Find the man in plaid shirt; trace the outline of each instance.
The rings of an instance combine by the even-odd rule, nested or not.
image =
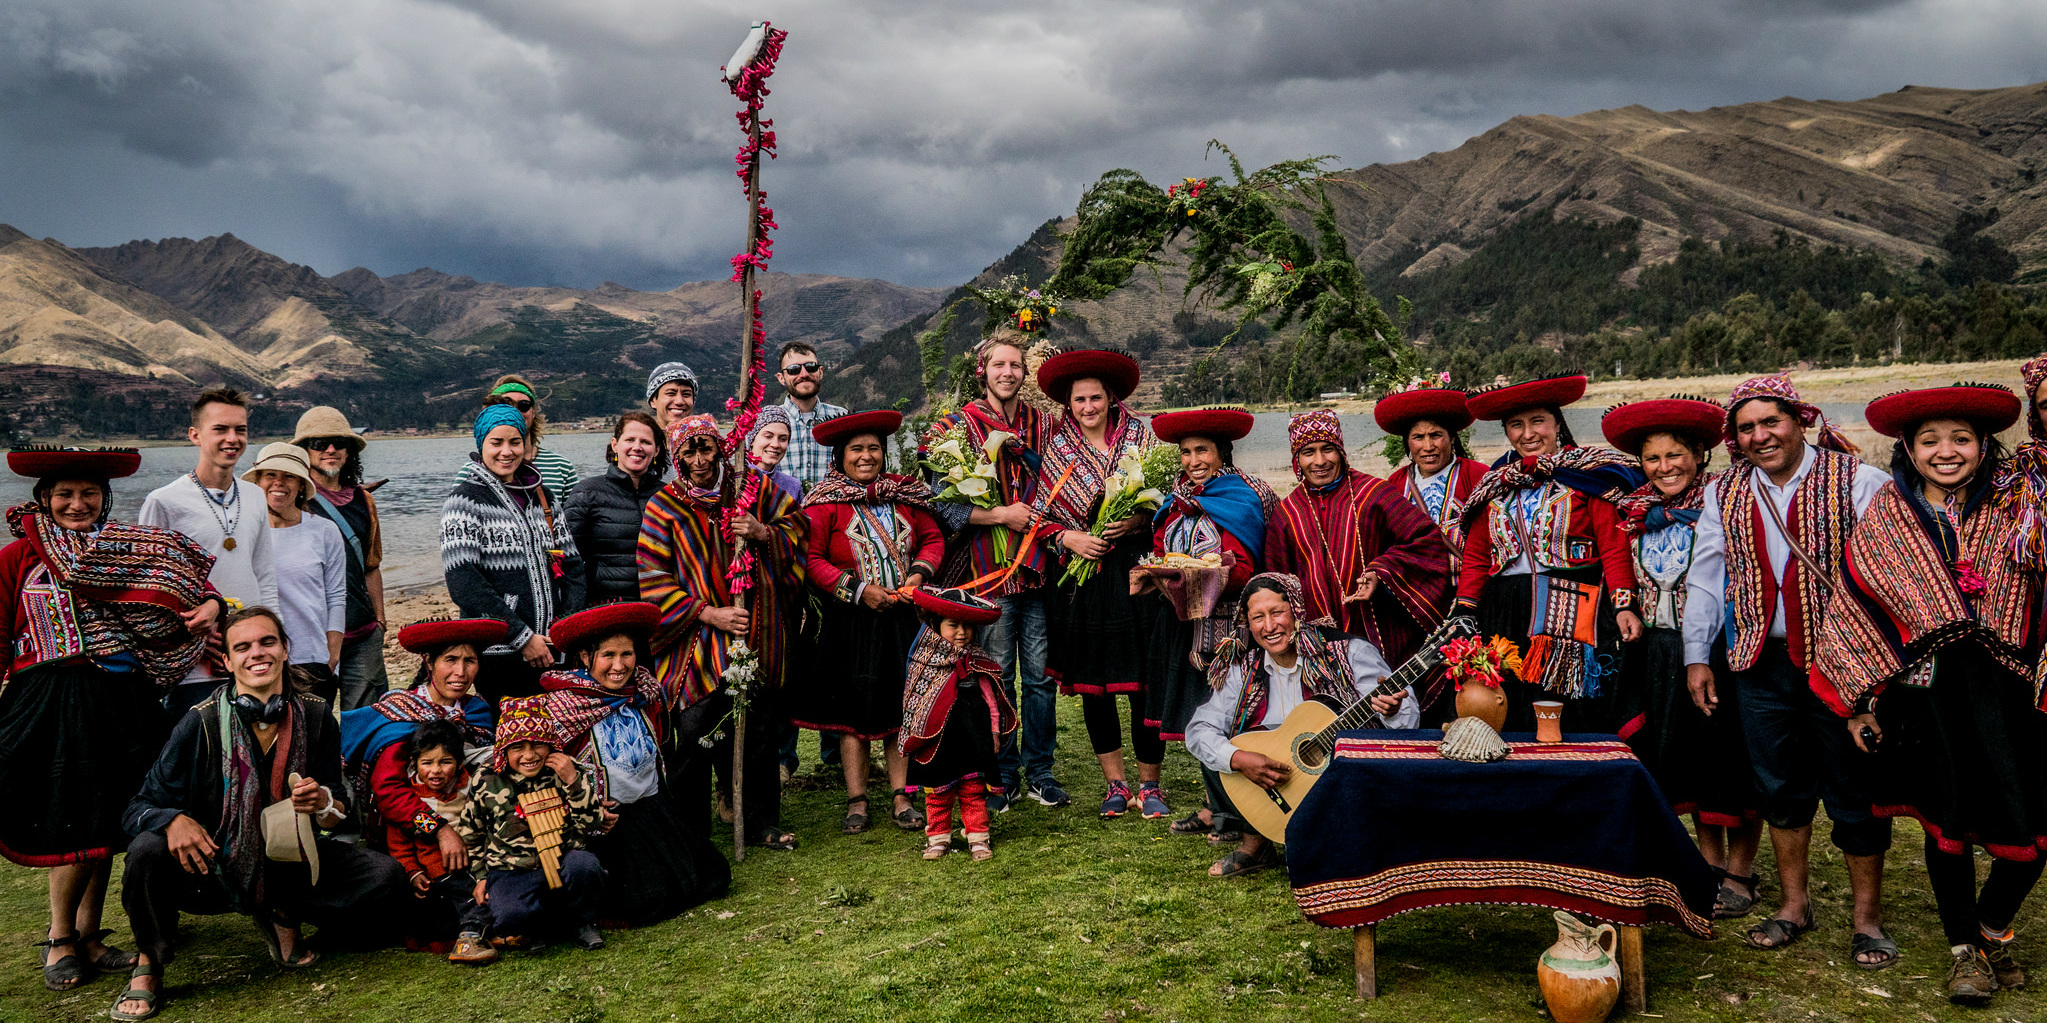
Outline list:
[[[793,341],[784,344],[779,351],[777,380],[786,388],[787,396],[782,404],[794,423],[787,451],[778,468],[798,478],[806,491],[824,477],[830,466],[831,450],[815,441],[811,431],[816,424],[846,414],[848,409],[820,401],[818,397],[824,368],[814,348],[804,343]]]

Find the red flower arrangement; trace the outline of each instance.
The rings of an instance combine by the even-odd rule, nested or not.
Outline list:
[[[1438,649],[1445,659],[1445,673],[1459,692],[1467,682],[1477,682],[1497,689],[1503,680],[1503,670],[1519,672],[1522,666],[1522,658],[1517,645],[1501,637],[1495,636],[1483,641],[1476,637],[1459,638],[1445,644]]]

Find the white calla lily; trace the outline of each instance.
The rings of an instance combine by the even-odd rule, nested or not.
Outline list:
[[[955,485],[959,493],[970,498],[979,498],[988,493],[990,484],[988,479],[978,475],[974,475],[958,481]]]
[[[1003,446],[1010,441],[1016,439],[1016,435],[1003,431],[992,431],[983,442],[982,449],[984,456],[991,461],[997,458]]]
[[[929,453],[933,456],[955,461],[959,461],[965,459],[959,441],[949,439],[931,448]]]
[[[1165,498],[1164,493],[1155,488],[1147,488],[1140,492],[1137,499],[1140,504],[1158,507],[1163,505]]]

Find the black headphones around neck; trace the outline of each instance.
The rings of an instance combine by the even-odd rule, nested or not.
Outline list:
[[[285,718],[287,711],[287,704],[283,693],[276,694],[263,701],[251,695],[237,693],[233,699],[233,704],[239,718],[246,724],[275,724]]]

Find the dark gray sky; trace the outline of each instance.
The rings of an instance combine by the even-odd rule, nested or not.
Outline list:
[[[590,286],[607,279],[650,290],[723,275],[745,216],[731,159],[740,137],[718,70],[757,16],[792,32],[769,104],[783,148],[764,178],[780,223],[775,270],[879,277],[926,286],[959,283],[1007,251],[1044,219],[1070,211],[1081,190],[1105,169],[1129,166],[1157,180],[1217,172],[1200,160],[1206,139],[1226,140],[1252,165],[1328,152],[1348,167],[1445,150],[1517,113],[1569,114],[1628,104],[1692,109],[1786,96],[1853,100],[1911,84],[1985,88],[2047,80],[2047,4],[2036,0],[1299,0],[1075,0],[1041,3],[772,0],[761,4],[628,0],[11,0],[0,11],[0,221],[77,246],[228,232],[329,275],[359,264],[386,275],[426,266],[509,283]]]

